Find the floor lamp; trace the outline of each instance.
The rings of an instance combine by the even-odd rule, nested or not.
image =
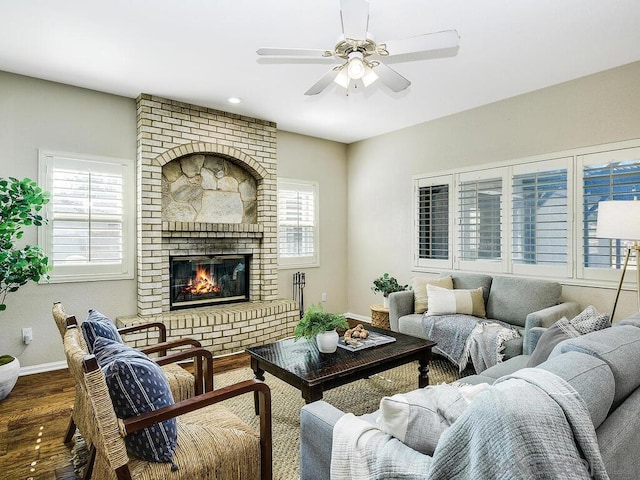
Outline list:
[[[636,258],[636,287],[638,307],[640,308],[640,246],[637,244],[640,239],[640,201],[636,200],[630,201],[603,201],[598,203],[598,211],[596,233],[596,238],[603,238],[632,241],[633,243],[627,246],[627,250],[617,290],[613,308],[611,315],[611,321],[613,321],[618,300],[623,283],[627,267],[631,252],[635,250]]]

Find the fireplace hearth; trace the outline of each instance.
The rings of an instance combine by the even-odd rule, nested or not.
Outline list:
[[[174,256],[170,258],[170,310],[199,306],[214,305],[249,301],[250,269],[250,261],[251,255],[207,255],[203,256]]]

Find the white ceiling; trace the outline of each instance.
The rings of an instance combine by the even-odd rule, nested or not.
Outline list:
[[[337,0],[0,0],[0,70],[26,75],[135,98],[140,93],[147,93],[277,122],[280,129],[349,143],[636,61],[640,61],[640,0],[371,0],[369,28],[378,42],[453,28],[461,35],[458,55],[439,56],[423,54],[385,61],[413,83],[407,90],[395,94],[378,83],[348,96],[335,84],[313,98],[303,93],[335,64],[329,60],[294,59],[287,62],[256,56],[257,47],[288,47],[332,49],[342,31]],[[225,101],[230,96],[242,97],[243,103],[234,106]]]

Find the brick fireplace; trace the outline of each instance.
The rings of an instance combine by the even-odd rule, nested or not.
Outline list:
[[[297,307],[293,301],[278,299],[277,270],[277,192],[276,127],[274,123],[144,94],[137,99],[137,316],[118,318],[119,325],[128,325],[152,320],[164,322],[173,337],[191,336],[199,339],[216,353],[227,353],[290,335],[298,318]],[[170,258],[177,256],[219,256],[243,255],[251,257],[247,302],[224,305],[188,308],[171,312]]]

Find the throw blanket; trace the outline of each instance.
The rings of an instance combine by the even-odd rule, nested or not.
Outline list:
[[[503,356],[504,345],[506,341],[519,337],[518,331],[511,326],[507,327],[501,322],[480,322],[471,333],[467,341],[465,348],[472,361],[476,373],[479,373],[503,361]]]
[[[408,447],[390,435],[383,433],[374,425],[349,413],[342,416],[336,423],[334,427],[331,466],[331,480],[384,480],[401,478],[407,480],[422,480],[426,477],[432,458]]]
[[[410,479],[415,478],[424,479],[430,463],[432,454],[442,433],[459,418],[475,397],[485,390],[492,387],[487,384],[460,386],[442,384],[423,388],[406,393],[383,398],[377,426],[350,414],[345,414],[337,421],[333,431],[333,442],[331,466],[331,476],[332,480],[347,479],[384,479],[397,478]]]
[[[519,337],[519,333],[511,325],[495,320],[483,321],[479,323],[477,317],[462,314],[431,316],[424,314],[423,323],[427,337],[434,341],[439,345],[434,349],[459,367],[460,372],[466,368],[470,355],[477,374],[502,361],[502,351],[507,340]]]
[[[605,480],[609,478],[601,457],[594,428],[586,406],[575,390],[560,377],[541,369],[523,369],[496,382],[492,388],[478,397],[455,423],[442,436],[434,454],[428,478],[432,480],[472,479],[509,479],[544,478],[581,479],[592,478]]]

